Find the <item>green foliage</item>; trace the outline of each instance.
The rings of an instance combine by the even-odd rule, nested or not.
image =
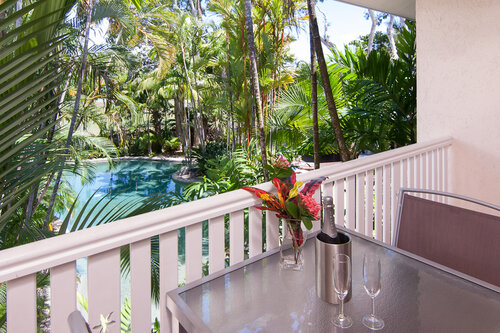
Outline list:
[[[284,169],[280,167],[276,167],[270,164],[264,166],[265,169],[269,171],[269,175],[271,179],[276,178],[286,178],[291,176],[293,172],[292,168],[288,168]]]
[[[178,137],[171,137],[173,138],[164,141],[162,151],[168,154],[172,154],[176,152],[180,147],[180,142]]]
[[[192,152],[192,156],[195,160],[197,168],[202,174],[206,174],[209,167],[209,161],[225,156],[227,153],[227,147],[225,142],[210,141],[206,143],[205,147],[205,151],[198,147],[193,148]]]

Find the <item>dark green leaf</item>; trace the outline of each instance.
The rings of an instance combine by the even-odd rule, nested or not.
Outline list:
[[[299,209],[294,203],[290,201],[286,201],[285,204],[287,211],[295,218],[299,218],[300,214]]]

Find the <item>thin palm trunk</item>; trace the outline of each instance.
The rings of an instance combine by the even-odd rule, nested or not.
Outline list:
[[[193,89],[186,62],[185,57],[185,52],[182,42],[180,46],[181,47],[181,51],[183,63],[183,68],[186,78],[190,92],[194,115],[193,114],[194,123],[196,134],[200,140],[200,145],[203,152],[205,148],[202,138],[202,134],[200,132],[198,113],[196,104],[196,100],[194,96],[194,89]]]
[[[308,11],[309,15],[311,29],[318,62],[326,100],[335,136],[338,143],[342,160],[347,161],[350,159],[349,154],[342,131],[334,98],[329,78],[327,67],[324,56],[318,26],[313,0],[307,0]]]
[[[251,68],[251,77],[252,89],[254,97],[259,130],[259,139],[261,154],[262,163],[265,167],[267,163],[265,137],[263,116],[261,106],[261,101],[257,68],[255,52],[255,46],[253,32],[253,25],[251,5],[251,0],[245,0],[245,8],[246,26],[248,46],[248,50]],[[266,169],[264,169],[264,175],[265,181],[269,180],[268,174]]]
[[[398,55],[395,43],[394,34],[394,27],[393,29],[394,21],[394,15],[390,15],[390,18],[389,23],[387,29],[387,35],[389,40],[391,57],[393,59],[398,59]]]
[[[311,22],[310,25],[310,47],[311,69],[311,107],[312,111],[313,131],[313,146],[314,166],[315,170],[320,168],[319,140],[319,130],[318,117],[317,94],[317,73],[316,56],[314,44],[314,40],[312,35]]]
[[[76,94],[75,98],[75,102],[67,138],[65,145],[64,154],[62,161],[64,165],[68,153],[76,123],[79,107],[82,91],[84,73],[85,73],[89,39],[93,2],[89,1],[87,9],[84,46],[82,51],[81,68],[79,75]],[[47,229],[52,212],[53,207],[62,175],[62,168],[58,173],[47,211],[44,221],[44,228]]]
[[[369,37],[367,49],[367,53],[368,55],[371,51],[373,47],[373,43],[376,29],[377,24],[377,20],[374,14],[373,10],[369,9],[369,14],[372,23]]]

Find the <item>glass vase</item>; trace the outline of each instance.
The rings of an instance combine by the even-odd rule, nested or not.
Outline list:
[[[280,269],[299,271],[303,270],[304,262],[304,257],[302,251],[307,238],[306,232],[307,230],[302,228],[302,224],[300,220],[284,219],[282,234],[280,237]]]

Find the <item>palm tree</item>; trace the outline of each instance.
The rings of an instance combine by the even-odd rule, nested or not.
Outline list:
[[[264,122],[263,118],[259,82],[255,52],[255,45],[253,31],[252,9],[251,0],[245,0],[245,7],[246,27],[248,46],[248,52],[250,61],[252,90],[255,102],[255,107],[258,121],[259,139],[262,163],[264,167],[267,165],[266,145],[265,141]],[[264,175],[265,181],[269,181],[267,170],[264,168]]]
[[[312,24],[309,20],[309,28],[310,50],[311,72],[310,76],[311,88],[311,106],[313,126],[313,146],[314,166],[315,170],[320,168],[319,141],[318,107],[317,84],[317,69],[315,48],[313,35],[312,34]]]
[[[312,33],[322,81],[324,87],[324,91],[331,119],[332,125],[339,147],[342,160],[347,161],[351,158],[347,147],[345,141],[340,124],[337,108],[333,95],[328,73],[328,71],[323,52],[322,47],[315,10],[315,6],[313,0],[307,0],[308,11],[309,15],[310,25],[312,29]]]

